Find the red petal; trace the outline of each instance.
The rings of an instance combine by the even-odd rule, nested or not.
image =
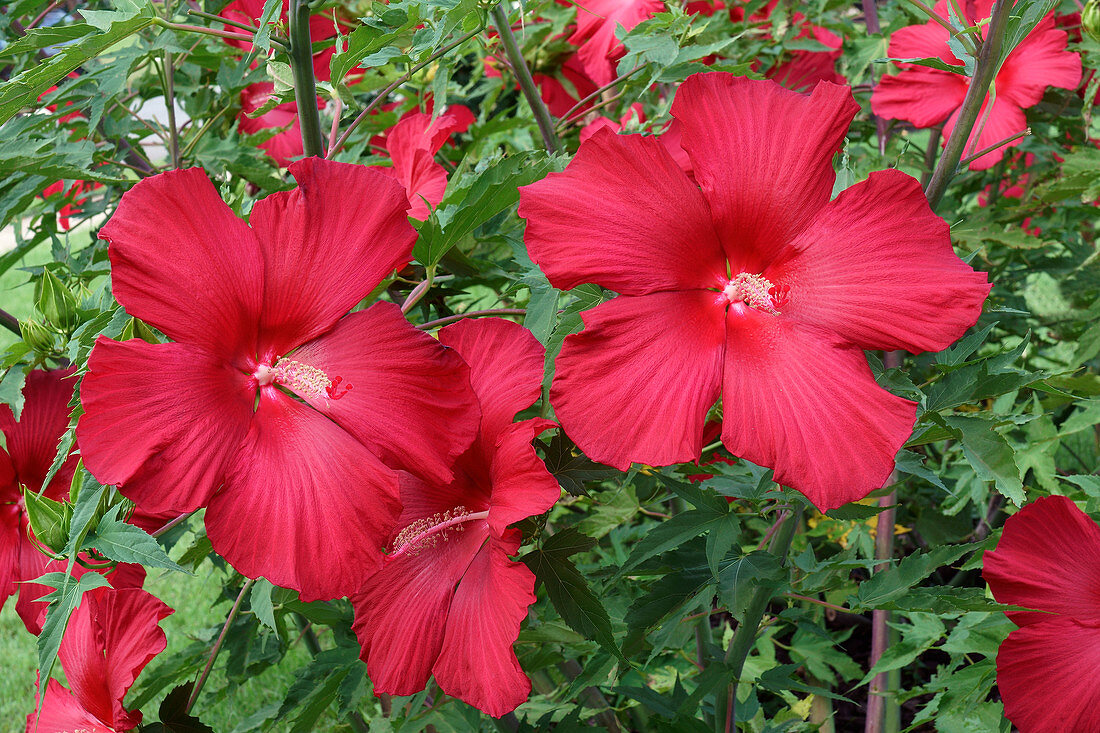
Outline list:
[[[33,547],[30,542],[24,540],[21,550],[19,574],[22,580],[19,584],[15,609],[29,633],[37,636],[41,631],[41,624],[48,604],[38,600],[55,589],[32,581],[49,572],[65,572],[69,569],[67,561],[52,560]],[[101,572],[115,589],[134,588],[142,588],[146,575],[144,567],[138,564],[120,563],[107,572],[88,570],[76,563],[71,569],[71,575],[75,578],[79,578],[88,572]]]
[[[164,173],[142,180],[124,194],[114,214],[98,235],[109,242],[113,294],[130,314],[155,326],[173,339],[202,346],[216,353],[234,354],[254,350],[263,288],[263,269],[258,241],[247,225],[232,213],[200,167]]]
[[[567,290],[584,283],[595,283],[624,294],[641,295],[661,290],[714,287],[725,274],[725,262],[715,233],[706,201],[658,140],[637,135],[616,135],[603,129],[584,142],[563,173],[550,173],[545,179],[520,188],[519,215],[527,220],[525,242],[532,258],[540,266],[555,287]]]
[[[790,255],[764,272],[773,283],[790,288],[786,306],[781,307],[782,315],[829,329],[865,349],[937,351],[947,347],[977,321],[990,286],[984,273],[977,273],[957,257],[951,246],[948,224],[932,213],[917,180],[894,169],[872,173],[868,180],[847,189],[821,211],[816,219],[793,243]]]
[[[544,431],[557,426],[551,420],[531,419],[508,427],[500,434],[493,452],[491,463],[492,495],[489,522],[495,537],[501,537],[509,525],[531,516],[548,511],[561,495],[561,489],[556,479],[550,474],[532,446],[532,440]]]
[[[615,61],[623,55],[623,46],[616,36],[617,27],[621,25],[627,31],[664,9],[664,3],[660,0],[583,0],[578,3],[577,28],[567,42],[580,46],[577,55],[584,69],[594,82],[600,86],[610,83],[615,77],[616,68]]]
[[[862,351],[830,333],[791,320],[762,313],[745,306],[731,306],[727,319],[728,334],[723,391],[723,442],[732,454],[775,469],[775,481],[801,491],[822,512],[862,498],[885,483],[893,467],[895,454],[911,433],[917,404],[888,393],[876,384]]]
[[[159,622],[174,611],[145,590],[135,589],[116,590],[102,586],[86,593],[70,618],[58,655],[74,697],[86,711],[117,729],[128,730],[138,725],[142,717],[139,711],[127,711],[123,706],[122,700],[139,673],[155,656],[165,649],[167,641]]]
[[[996,91],[1024,109],[1040,103],[1047,86],[1074,90],[1080,81],[1082,73],[1081,59],[1078,54],[1066,50],[1068,37],[1066,33],[1054,27],[1054,14],[1050,12],[1014,50],[1003,63],[996,79]]]
[[[329,599],[347,595],[360,587],[368,574],[380,567],[383,547],[390,537],[399,511],[397,479],[373,454],[323,415],[269,387],[263,389],[247,440],[227,478],[225,489],[211,498],[205,518],[208,535],[215,550],[247,577],[263,576],[276,585],[300,590],[303,600]]]
[[[0,429],[3,433],[14,474],[15,483],[24,485],[34,493],[42,489],[42,483],[56,455],[59,441],[68,428],[70,411],[69,403],[72,398],[75,381],[71,378],[75,368],[60,370],[32,370],[27,376],[23,392],[25,404],[17,423],[9,406],[0,404]],[[67,493],[75,467],[76,457],[69,458],[52,481],[48,493],[52,498],[59,498]],[[5,468],[0,466],[0,485],[7,486],[10,481],[4,479]],[[18,500],[17,492],[12,500]]]
[[[1014,612],[1008,614],[1017,625],[1043,623],[1052,618],[1050,613],[1065,614],[1081,621],[1100,625],[1100,564],[1100,528],[1068,499],[1060,495],[1041,498],[1026,506],[1007,520],[996,550],[985,553],[983,575],[998,602],[1049,612]]]
[[[247,115],[260,108],[268,101],[274,90],[274,83],[262,82],[247,86],[241,93],[241,101],[242,111],[238,118],[239,129],[242,133],[251,134],[274,128],[286,128],[258,145],[262,149],[280,166],[288,166],[291,161],[304,155],[304,150],[302,136],[298,121],[298,109],[295,101],[280,104],[258,117],[252,118]],[[323,104],[319,104],[319,108],[323,108]]]
[[[897,76],[884,76],[874,88],[871,99],[872,111],[881,118],[906,120],[920,128],[932,127],[944,121],[961,106],[968,88],[965,78],[951,72],[919,67],[901,71]]]
[[[4,503],[0,503],[0,609],[2,609],[7,598],[18,590],[17,581],[22,579],[20,575],[20,545],[27,540],[23,537],[24,528],[22,511],[17,504],[7,502],[6,496]],[[0,464],[5,455],[0,449]]]
[[[382,570],[368,578],[360,593],[350,598],[355,609],[354,630],[362,646],[362,659],[367,662],[369,675],[376,693],[407,695],[420,691],[426,685],[443,643],[448,610],[457,585],[486,538],[487,532],[470,525],[462,532],[448,532],[445,540],[423,548],[418,554],[402,556],[386,563]]]
[[[682,144],[691,159],[695,177],[710,204],[719,236],[734,269],[759,272],[762,266],[808,225],[817,211],[829,201],[835,177],[831,163],[858,108],[849,88],[821,82],[810,97],[792,92],[771,81],[754,81],[724,73],[704,73],[690,76],[678,89],[671,113],[682,123]]]
[[[997,683],[1005,708],[1005,715],[1019,730],[1028,733],[1067,733],[1071,731],[1100,731],[1100,677],[1096,672],[1100,665],[1100,628],[1090,624],[1081,624],[1067,618],[1048,616],[1044,621],[1013,631],[1002,645],[997,657]]]
[[[462,578],[451,604],[441,651],[432,671],[443,691],[498,719],[527,700],[532,685],[520,665],[513,649],[529,607],[537,599],[534,593],[535,575],[524,565],[509,559],[507,554],[515,554],[519,545],[519,532],[508,542],[491,541],[477,555]]]
[[[391,272],[402,267],[409,261],[416,232],[407,222],[405,194],[393,180],[370,167],[325,161],[313,158],[292,163],[289,170],[299,184],[295,190],[273,194],[256,203],[249,218],[263,249],[265,286],[261,354],[264,358],[280,355],[330,329],[336,320],[367,295]]]
[[[123,493],[150,512],[175,511],[181,513],[203,506],[223,479],[226,468],[238,452],[246,434],[252,414],[254,398],[245,375],[195,347],[180,343],[153,345],[137,339],[119,343],[100,336],[92,350],[81,388],[81,399],[85,413],[78,422],[77,439],[85,465],[102,484],[119,484]]]
[[[321,399],[307,393],[300,396],[334,420],[392,466],[447,480],[453,459],[470,446],[478,430],[479,412],[477,400],[469,385],[469,370],[456,353],[441,346],[436,340],[409,324],[395,304],[380,302],[370,308],[345,317],[330,332],[295,351],[291,358],[319,369],[331,377],[341,377],[337,391],[345,390],[338,399]]]
[[[989,96],[987,95],[963,154],[964,158],[993,146],[1016,134],[1023,132],[1027,127],[1025,115],[1020,107],[1002,95],[994,101],[991,112],[987,115],[989,107]],[[1017,139],[990,152],[973,161],[969,165],[970,170],[985,170],[997,164],[1002,158],[1006,150],[1019,144],[1021,140]],[[943,140],[945,144],[956,123],[958,115],[956,111],[943,125]]]
[[[481,407],[482,418],[480,434],[484,443],[494,444],[500,431],[512,423],[517,414],[533,404],[540,396],[543,377],[545,350],[531,332],[514,322],[496,318],[464,320],[441,329],[438,334],[439,341],[457,352],[469,366],[471,385]]]
[[[888,54],[890,58],[904,59],[939,58],[949,64],[958,65],[962,63],[950,50],[948,43],[950,34],[948,30],[933,20],[926,23],[900,28],[890,35]],[[936,10],[943,19],[948,18],[945,4],[937,3]]]
[[[716,293],[708,291],[656,293],[640,297],[620,296],[582,314],[585,331],[567,337],[557,361],[551,399],[564,430],[590,458],[626,471],[631,462],[662,466],[695,459],[700,456],[705,416],[719,396],[724,342],[723,308]]]
[[[115,733],[115,729],[105,724],[83,708],[68,689],[55,679],[51,678],[48,682],[45,700],[37,719],[34,713],[28,714],[27,718],[26,733],[67,733],[71,731],[79,731],[83,733]],[[36,693],[36,704],[39,697]]]

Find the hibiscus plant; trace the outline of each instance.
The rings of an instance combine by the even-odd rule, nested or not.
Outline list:
[[[1100,732],[1100,223],[1100,2],[1071,0],[535,0],[13,0],[0,6],[0,622],[8,673],[0,681],[3,731],[661,731]]]

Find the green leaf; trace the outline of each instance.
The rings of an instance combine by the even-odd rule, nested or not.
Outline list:
[[[742,618],[755,591],[763,587],[777,587],[785,580],[786,575],[777,557],[767,551],[757,550],[740,557],[720,571],[718,579],[718,594],[722,603],[736,619]]]
[[[118,516],[122,506],[117,504],[100,520],[94,531],[85,538],[82,548],[94,548],[107,557],[118,562],[135,563],[149,567],[164,568],[190,574],[190,572],[171,560],[157,540],[140,528],[120,520]]]
[[[263,625],[279,633],[275,620],[272,599],[273,583],[261,577],[256,579],[250,594],[250,605],[253,612]]]
[[[25,400],[23,393],[26,379],[26,373],[23,367],[18,366],[8,369],[0,383],[0,404],[5,404],[9,406],[16,421],[20,419]]]
[[[592,461],[578,451],[574,452],[575,446],[569,438],[560,430],[551,440],[545,451],[544,462],[548,471],[556,478],[563,489],[573,496],[583,496],[588,494],[585,484],[589,482],[600,482],[614,477],[618,472],[614,469]]]
[[[869,609],[880,608],[905,596],[912,587],[926,578],[939,567],[953,563],[967,553],[975,549],[975,545],[948,545],[935,548],[928,553],[917,553],[907,556],[895,567],[875,573],[871,578],[860,585],[855,596],[850,596],[848,600],[849,607],[858,612]]]
[[[693,509],[674,516],[664,521],[649,531],[645,535],[634,547],[630,555],[614,577],[618,578],[628,573],[650,558],[668,551],[726,522],[728,511],[715,511],[711,509]],[[739,526],[735,524],[734,537]]]
[[[187,703],[190,697],[194,683],[188,682],[173,689],[164,699],[159,708],[159,722],[141,727],[143,733],[214,733],[213,729],[202,722],[187,711]]]
[[[994,430],[992,422],[984,418],[955,415],[949,415],[944,418],[947,425],[961,433],[961,443],[964,455],[980,479],[993,482],[997,491],[1020,507],[1025,500],[1022,480],[1012,447],[1004,436]]]
[[[853,502],[834,509],[829,510],[825,514],[830,518],[845,521],[864,521],[875,516],[891,507],[885,506],[861,504],[857,502]]]
[[[890,58],[882,58],[873,60],[877,63],[893,62],[899,64],[903,63],[927,67],[950,72],[963,76],[967,76],[966,66],[949,64],[936,57],[930,58]]]

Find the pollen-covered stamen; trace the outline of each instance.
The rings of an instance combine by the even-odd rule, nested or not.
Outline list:
[[[736,304],[743,303],[757,309],[773,315],[780,315],[778,308],[787,302],[789,291],[785,285],[776,286],[761,275],[742,272],[727,283],[722,292],[729,303]]]
[[[453,509],[417,520],[403,529],[394,540],[392,552],[386,556],[386,560],[393,560],[403,556],[414,556],[427,547],[433,547],[440,541],[446,541],[448,531],[464,531],[463,523],[488,518],[490,512],[486,511],[470,513],[462,506],[458,506]]]
[[[290,359],[282,358],[272,367],[268,368],[270,375],[268,383],[272,381],[286,387],[301,397],[325,400],[330,399],[340,399],[352,386],[346,384],[342,393],[336,391],[342,377],[331,378],[323,371],[313,366]],[[267,374],[260,375],[264,367],[260,367],[255,374],[261,385],[265,384],[264,378]]]

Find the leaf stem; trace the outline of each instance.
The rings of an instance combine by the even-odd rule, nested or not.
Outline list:
[[[1017,140],[1032,134],[1031,128],[1029,127],[1023,131],[1000,141],[959,161],[959,166],[964,167],[985,155],[1011,143]]]
[[[985,42],[977,59],[974,73],[957,116],[956,123],[947,140],[945,147],[925,192],[931,207],[934,211],[942,199],[949,181],[954,177],[967,142],[972,131],[1000,63],[1000,54],[1004,32],[1012,6],[1011,0],[997,0],[994,6]]]
[[[604,92],[614,87],[645,68],[647,64],[641,64],[630,71],[622,75],[605,85],[599,88],[579,101],[563,115],[558,124],[559,127],[564,127],[569,124],[568,119],[586,104],[599,96]]]
[[[561,145],[556,133],[553,119],[543,102],[517,43],[503,5],[503,0],[490,11],[505,49],[506,56],[520,86],[522,92],[532,110],[546,149],[552,153],[561,153]]]
[[[448,316],[418,325],[417,328],[421,330],[428,330],[461,320],[466,318],[499,315],[525,315],[527,310],[516,308],[499,308],[474,311]]]
[[[297,112],[302,136],[305,157],[324,157],[324,152],[317,103],[316,84],[312,53],[312,44],[309,33],[309,4],[300,0],[291,0],[289,14],[290,46],[290,63],[293,76]]]
[[[176,23],[164,20],[158,17],[152,20],[152,24],[175,31],[196,33],[234,40],[238,40],[252,43],[254,37],[249,35],[200,26]],[[280,50],[287,51],[288,49],[286,45],[280,41],[272,38],[272,44],[278,46]]]
[[[207,662],[188,699],[184,712],[190,712],[209,674],[227,634],[232,622],[236,616],[242,602],[254,583],[255,579],[249,579],[243,586],[228,615],[225,623],[212,649]]]
[[[177,125],[175,110],[174,85],[174,72],[175,68],[172,52],[165,50],[163,68],[165,84],[164,88],[168,122],[169,142],[169,147],[173,169],[180,169],[181,161],[179,141],[179,131]]]
[[[19,321],[15,316],[0,308],[0,325],[22,338],[22,334],[19,328]]]

